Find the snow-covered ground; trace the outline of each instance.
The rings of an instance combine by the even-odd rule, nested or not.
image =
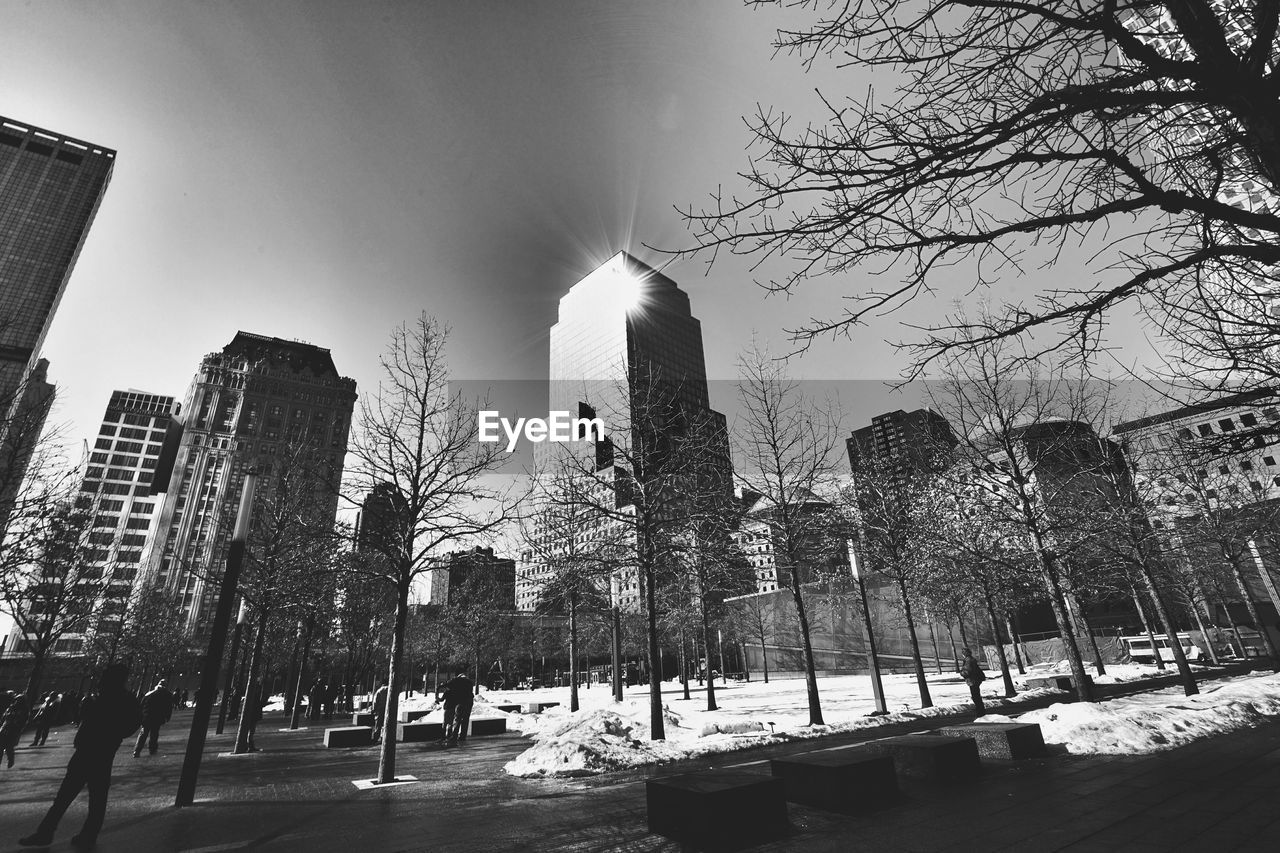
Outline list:
[[[695,687],[687,701],[678,682],[663,684],[665,740],[649,741],[648,685],[628,688],[623,703],[615,704],[607,684],[580,689],[580,712],[568,712],[568,688],[482,692],[472,716],[500,715],[493,704],[562,703],[539,714],[508,714],[508,728],[526,734],[533,742],[530,748],[507,764],[505,771],[518,776],[581,776],[712,753],[728,752],[767,743],[808,738],[966,710],[969,704],[968,687],[954,674],[929,674],[929,688],[935,707],[920,710],[917,686],[913,675],[894,675],[883,678],[889,716],[868,716],[875,709],[868,676],[842,676],[819,679],[819,692],[825,725],[810,727],[804,680],[716,683],[718,710],[707,712],[704,689]],[[1266,716],[1280,715],[1280,676],[1243,677],[1206,682],[1201,697],[1186,698],[1178,687],[1093,705],[1057,704],[1020,718],[1041,723],[1046,742],[1062,744],[1071,752],[1144,752],[1173,747],[1198,737],[1249,725]],[[990,720],[1006,719],[1022,702],[1059,691],[1031,690],[1005,700],[998,676],[983,683]],[[1162,674],[1150,666],[1114,665],[1096,683],[1131,681]],[[427,696],[401,701],[401,709],[432,708],[427,720],[439,719],[441,712]],[[1036,667],[1028,676],[1048,674],[1054,667]]]

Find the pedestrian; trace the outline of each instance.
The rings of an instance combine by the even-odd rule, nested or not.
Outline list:
[[[968,685],[973,703],[979,717],[985,714],[985,709],[980,688],[982,683],[986,678],[986,674],[972,654],[969,648],[963,648],[959,673]]]
[[[155,755],[158,748],[158,738],[160,727],[170,719],[173,709],[173,694],[168,690],[164,679],[160,679],[154,688],[141,699],[142,719],[141,727],[133,753],[133,757],[139,757],[144,744],[148,745],[149,754]]]
[[[317,679],[313,684],[308,693],[307,698],[307,703],[306,716],[308,720],[316,721],[320,719],[322,710],[325,686],[323,680]]]
[[[373,741],[379,741],[382,732],[388,697],[388,688],[386,684],[378,681],[378,685],[373,695],[373,707],[374,723],[372,737]]]
[[[324,719],[329,720],[333,718],[334,706],[338,691],[337,685],[325,685],[322,697]]]
[[[122,741],[133,734],[141,725],[142,713],[138,700],[125,689],[129,671],[126,665],[117,663],[106,666],[100,678],[98,696],[81,704],[81,724],[74,740],[74,751],[61,784],[48,811],[35,832],[18,840],[23,846],[48,846],[52,844],[54,832],[65,811],[84,788],[88,787],[89,807],[83,828],[70,841],[78,849],[89,849],[94,846],[105,817],[113,759]]]
[[[0,719],[0,756],[4,756],[7,760],[7,768],[13,768],[15,759],[14,751],[28,722],[29,715],[27,698],[22,694],[11,695],[11,700],[3,715]]]
[[[465,742],[474,698],[474,683],[468,676],[465,669],[459,669],[455,676],[443,685],[442,692],[444,707],[444,742],[451,747]]]
[[[247,743],[247,751],[252,752],[258,751],[255,742],[256,727],[263,717],[264,708],[271,702],[270,696],[264,696],[260,681],[254,680],[250,685],[244,698],[246,712],[248,716]]]
[[[60,698],[58,693],[51,692],[46,695],[44,700],[34,712],[32,720],[35,725],[35,735],[31,747],[42,746],[46,743],[50,728],[57,723],[60,710]]]

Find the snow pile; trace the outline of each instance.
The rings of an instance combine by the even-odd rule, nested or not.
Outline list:
[[[746,720],[728,721],[709,722],[703,725],[699,737],[705,737],[717,734],[739,734],[764,730],[764,724],[758,721]]]
[[[551,715],[536,723],[537,741],[535,745],[505,765],[504,769],[508,774],[518,776],[574,776],[589,775],[622,768],[662,762],[682,757],[682,750],[667,741],[647,741],[648,723],[606,707],[593,710]]]
[[[1058,704],[1022,715],[1018,721],[1039,723],[1046,743],[1062,744],[1072,754],[1143,754],[1175,748],[1197,739],[1255,725],[1269,717],[1280,716],[1280,674],[1262,677],[1246,677],[1201,685],[1202,693],[1188,698],[1173,690],[1097,703]]]

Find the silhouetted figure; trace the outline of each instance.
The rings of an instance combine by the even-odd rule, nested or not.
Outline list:
[[[35,725],[35,735],[31,747],[42,746],[46,743],[50,728],[57,723],[60,712],[60,696],[56,693],[50,692],[35,711],[32,720]]]
[[[160,727],[170,719],[173,708],[173,695],[167,688],[165,680],[161,679],[151,691],[145,695],[141,701],[142,717],[141,727],[133,753],[134,758],[139,756],[144,745],[148,745],[149,754],[155,755],[158,748],[158,738]]]
[[[0,719],[0,755],[6,759],[8,768],[13,768],[15,759],[14,751],[28,722],[29,717],[28,702],[24,694],[11,694],[9,703]]]
[[[388,688],[386,684],[380,682],[373,696],[373,705],[374,723],[372,737],[375,742],[380,739],[384,723],[384,718],[386,711],[388,692]]]
[[[987,678],[985,673],[968,648],[963,648],[962,657],[959,669],[959,673],[968,685],[973,703],[979,717],[985,714],[985,708],[980,690],[981,683]]]
[[[71,839],[72,845],[82,850],[92,848],[104,822],[113,759],[122,741],[139,729],[142,717],[141,708],[136,698],[126,690],[128,667],[121,663],[107,666],[100,678],[98,695],[82,704],[80,725],[74,741],[75,750],[67,766],[66,773],[53,802],[36,832],[19,840],[20,844],[30,846],[47,846],[52,843],[54,831],[66,810],[83,789],[88,788],[89,804],[87,816],[80,832]]]
[[[469,720],[474,700],[474,683],[468,676],[465,670],[459,670],[456,676],[445,683],[442,689],[444,708],[444,720],[445,742],[449,745],[457,745],[465,742],[469,724]]]
[[[325,686],[323,681],[317,679],[311,687],[307,695],[307,703],[306,716],[308,720],[316,721],[320,720],[323,706],[325,691]]]

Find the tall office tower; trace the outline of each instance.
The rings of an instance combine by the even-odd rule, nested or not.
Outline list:
[[[93,512],[93,527],[86,559],[110,578],[87,634],[111,635],[119,630],[132,595],[142,590],[135,583],[144,548],[156,520],[157,499],[152,496],[153,477],[170,424],[180,410],[175,398],[131,389],[112,391],[97,438],[88,458],[76,507]]]
[[[514,607],[515,599],[514,589],[516,569],[514,560],[495,556],[493,549],[476,546],[471,549],[452,552],[444,556],[430,573],[430,604],[438,605],[462,604],[472,606],[483,603],[493,607],[495,611],[509,611]]]
[[[667,276],[621,251],[577,283],[560,299],[557,323],[550,329],[550,412],[569,412],[571,417],[599,417],[605,425],[605,436],[565,445],[538,444],[538,462],[548,462],[556,448],[577,454],[603,472],[612,469],[617,478],[615,488],[620,506],[627,503],[625,480],[632,473],[618,470],[615,438],[636,448],[640,420],[633,407],[639,395],[660,395],[679,413],[667,418],[670,430],[679,429],[678,421],[706,420],[709,433],[724,444],[713,453],[712,471],[689,472],[689,476],[704,476],[722,484],[726,502],[732,501],[732,479],[724,416],[710,408],[700,322],[692,315],[688,296]],[[551,568],[525,552],[517,579],[517,602],[521,610],[533,609]],[[615,580],[614,598],[624,607],[638,606],[640,590],[636,571],[621,572]]]
[[[16,396],[0,424],[0,540],[4,535],[31,460],[36,450],[49,412],[56,396],[56,387],[47,381],[48,361],[41,357],[16,390]]]
[[[356,393],[354,380],[340,376],[326,348],[239,331],[227,347],[204,358],[183,402],[183,432],[155,530],[144,558],[144,579],[155,582],[181,601],[183,623],[189,636],[203,633],[211,622],[246,472],[262,469],[257,495],[264,500],[270,495],[273,468],[302,454],[316,481],[313,521],[331,524],[336,514],[339,487]]]
[[[29,417],[33,409],[26,408],[27,421],[16,422],[17,410],[24,396],[40,392],[46,380],[39,366],[42,344],[111,175],[116,152],[0,116],[0,442],[14,445],[38,439],[40,428],[32,429]],[[0,481],[10,493],[17,490],[23,471],[0,470]],[[0,506],[0,531],[9,513]],[[22,425],[10,431],[11,421]]]
[[[926,468],[932,465],[940,454],[955,446],[956,440],[946,419],[930,409],[919,409],[911,412],[899,410],[875,416],[870,425],[856,430],[846,442],[851,467],[856,471],[860,459],[869,457],[892,460],[899,465]]]

